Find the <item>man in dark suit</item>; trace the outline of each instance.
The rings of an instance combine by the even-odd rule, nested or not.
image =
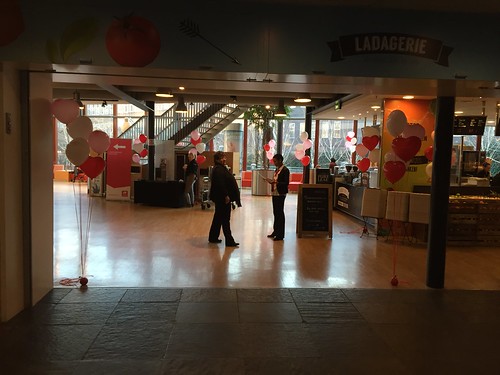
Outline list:
[[[219,243],[223,241],[218,238],[222,227],[225,240],[226,247],[235,247],[239,245],[233,238],[230,227],[230,218],[232,205],[231,202],[235,202],[237,206],[241,207],[240,192],[237,183],[235,179],[226,166],[226,157],[224,153],[219,151],[214,154],[214,166],[211,175],[211,185],[209,195],[210,200],[214,201],[215,209],[213,219],[209,234],[209,243]]]
[[[288,192],[290,173],[288,168],[283,165],[283,157],[280,153],[273,156],[273,162],[276,168],[273,178],[266,178],[266,181],[272,185],[272,198],[274,221],[273,228],[273,232],[266,237],[272,238],[275,241],[280,241],[284,239],[285,231],[285,222],[284,205],[286,196]]]

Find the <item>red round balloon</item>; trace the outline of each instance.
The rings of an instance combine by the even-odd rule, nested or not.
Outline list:
[[[197,163],[200,164],[204,163],[206,161],[206,157],[203,155],[198,155],[196,159]]]
[[[79,281],[82,286],[86,286],[88,283],[88,278],[84,277],[80,277],[79,280]]]
[[[191,139],[191,143],[195,146],[201,142],[202,142],[202,138],[200,137],[196,140],[192,138]]]
[[[270,145],[269,144],[265,144],[264,146],[264,150],[267,152],[268,151],[270,151]]]
[[[391,285],[393,286],[397,286],[399,282],[397,276],[395,275],[391,280]]]
[[[433,146],[429,146],[425,149],[424,154],[429,161],[432,161],[433,159]]]

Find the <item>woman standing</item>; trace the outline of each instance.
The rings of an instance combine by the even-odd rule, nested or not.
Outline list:
[[[186,201],[186,205],[189,207],[194,207],[194,184],[198,171],[198,165],[195,159],[195,155],[190,152],[188,155],[188,163],[184,164],[183,168],[185,171],[185,188],[184,192]]]

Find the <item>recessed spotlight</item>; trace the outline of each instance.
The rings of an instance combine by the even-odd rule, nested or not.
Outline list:
[[[371,106],[371,108],[372,109],[376,110],[381,108],[381,106],[379,105],[375,105]]]
[[[345,119],[345,117],[343,116],[339,116],[338,119]]]
[[[410,99],[414,99],[414,96],[412,95],[407,95],[403,96],[403,99],[410,100]]]
[[[183,86],[179,86],[178,89],[182,91],[183,90],[185,90],[185,87]]]
[[[462,114],[465,112],[461,111],[456,111],[453,113],[458,114]]]

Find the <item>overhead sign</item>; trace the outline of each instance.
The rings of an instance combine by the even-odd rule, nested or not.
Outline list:
[[[448,66],[448,58],[451,53],[453,48],[444,45],[442,41],[425,37],[406,34],[394,33],[369,33],[365,34],[359,34],[340,36],[338,40],[329,42],[328,43],[332,53],[330,61],[334,62],[342,60],[348,56],[372,54],[400,54],[426,58],[432,60],[436,63],[443,66]]]

